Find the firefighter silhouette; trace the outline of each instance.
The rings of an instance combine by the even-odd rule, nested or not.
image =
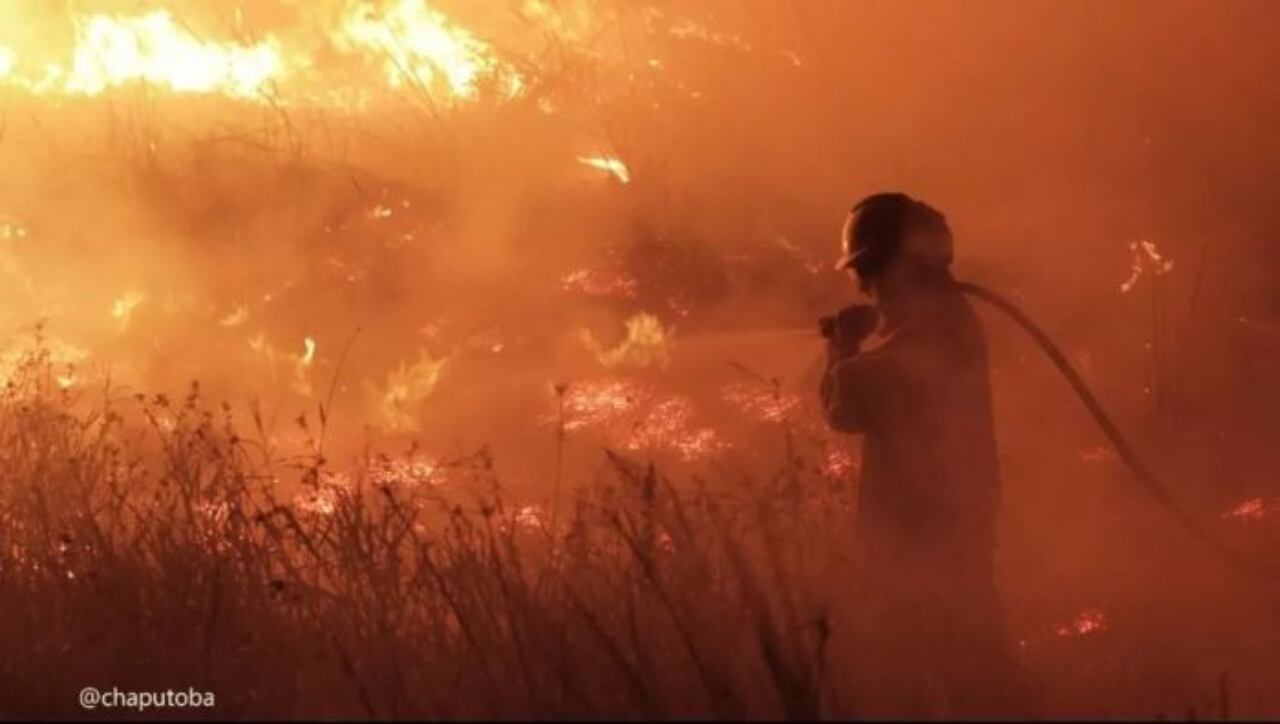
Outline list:
[[[952,234],[942,213],[902,193],[873,194],[855,206],[844,227],[839,268],[855,272],[860,287],[875,299],[875,306],[854,305],[822,324],[828,340],[828,364],[819,390],[827,420],[836,430],[864,435],[858,502],[858,571],[856,582],[857,697],[868,713],[889,716],[974,716],[1018,713],[1026,704],[1025,688],[1008,649],[993,567],[1000,488],[985,339],[980,323],[951,276]],[[867,344],[874,330],[878,345]]]

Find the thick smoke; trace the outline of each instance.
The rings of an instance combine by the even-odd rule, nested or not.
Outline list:
[[[1031,3],[764,1],[432,3],[495,59],[471,97],[453,97],[432,79],[388,83],[390,48],[350,50],[332,36],[355,3],[276,1],[227,10],[217,3],[160,2],[194,37],[243,47],[273,39],[292,71],[251,99],[130,82],[89,97],[16,81],[70,56],[91,15],[139,16],[138,2],[26,3],[0,3],[0,42],[17,60],[0,82],[0,317],[11,340],[41,319],[84,385],[107,374],[128,391],[181,390],[191,379],[242,409],[256,398],[272,413],[281,440],[298,442],[288,420],[326,405],[337,457],[413,439],[441,454],[491,444],[520,490],[535,498],[555,464],[557,431],[568,420],[571,467],[589,475],[603,446],[632,444],[667,463],[751,468],[751,437],[772,435],[742,424],[733,397],[777,388],[811,405],[817,316],[848,302],[853,286],[831,269],[841,217],[856,198],[880,190],[906,190],[945,211],[958,237],[957,275],[1005,290],[1053,332],[1184,502],[1250,546],[1256,532],[1228,514],[1243,501],[1277,499],[1274,419],[1280,300],[1274,276],[1280,218],[1271,196],[1280,178],[1280,99],[1274,80],[1280,7],[1271,2]],[[1097,608],[1137,646],[1162,646],[1170,671],[1124,681],[1126,715],[1171,691],[1204,691],[1227,669],[1247,683],[1274,658],[1274,630],[1250,592],[1222,572],[1139,494],[1067,389],[1024,337],[988,314],[1006,489],[1003,564],[1014,626],[1029,632]],[[1145,239],[1172,267],[1140,262]],[[1198,640],[1239,642],[1238,655],[1210,649]],[[624,423],[594,423],[611,409]]]

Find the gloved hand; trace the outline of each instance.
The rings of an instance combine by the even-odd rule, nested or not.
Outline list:
[[[849,356],[857,353],[863,341],[875,331],[880,321],[880,314],[874,306],[862,304],[854,304],[841,310],[833,316],[824,317],[819,320],[819,326],[822,336],[828,340],[830,352],[843,356]]]

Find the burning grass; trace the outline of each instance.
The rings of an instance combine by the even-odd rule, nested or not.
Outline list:
[[[1088,154],[1063,141],[1058,124],[1099,99],[1074,97],[1033,73],[968,89],[1014,88],[1047,115],[959,99],[966,86],[934,87],[940,107],[877,90],[881,75],[833,62],[857,50],[927,58],[845,2],[825,5],[841,22],[819,22],[794,3],[323,0],[254,4],[219,18],[217,2],[158,10],[109,4],[0,3],[1,273],[10,328],[50,316],[59,336],[0,352],[0,585],[3,715],[77,715],[72,695],[86,683],[215,690],[219,716],[850,716],[861,710],[845,689],[851,662],[873,655],[844,647],[859,452],[813,414],[812,319],[847,301],[843,280],[829,272],[829,218],[889,169],[945,198],[965,224],[964,271],[1002,278],[1068,335],[1106,399],[1157,406],[1149,436],[1169,421],[1201,437],[1190,444],[1152,440],[1158,467],[1223,459],[1180,489],[1245,551],[1274,556],[1280,500],[1245,439],[1249,419],[1270,421],[1274,330],[1261,308],[1231,301],[1241,267],[1190,253],[1198,238],[1166,229],[1123,250],[1132,228],[1092,208],[1053,233],[1096,240],[1071,252],[1113,263],[1063,266],[1056,248],[1012,242],[1055,221],[1062,188],[1028,186],[1021,228],[983,222],[1009,217],[1003,181],[991,159],[1025,157],[1010,178],[1096,178],[1119,215],[1136,206],[1103,165],[1088,175],[1065,156],[1103,159],[1123,142],[1088,133]],[[1006,518],[1019,527],[1001,549],[1019,653],[1046,693],[1046,713],[1139,716],[1182,709],[1189,691],[1242,689],[1231,711],[1275,714],[1275,698],[1245,690],[1275,670],[1274,615],[1253,615],[1235,583],[1220,588],[1129,501],[1120,463],[1052,384],[1033,384],[1025,351],[992,325],[992,360],[1005,411]],[[1018,140],[996,117],[1053,130]],[[171,388],[195,377],[203,384],[178,397],[124,392]],[[1011,57],[953,68],[1034,68]],[[1146,179],[1139,198],[1181,198]],[[943,46],[983,13],[966,10]],[[898,119],[954,119],[958,131]],[[1153,74],[1185,85],[1186,68]],[[1195,145],[1158,137],[1155,148]]]
[[[0,601],[6,608],[0,674],[13,687],[2,711],[7,716],[68,716],[78,713],[72,694],[89,681],[142,690],[193,688],[217,692],[217,716],[318,717],[800,717],[857,715],[860,703],[848,698],[844,679],[857,657],[881,653],[850,651],[841,641],[848,624],[854,500],[849,453],[831,449],[809,464],[794,448],[764,477],[695,478],[677,483],[640,459],[606,450],[600,474],[550,503],[505,490],[490,450],[442,458],[412,446],[401,454],[367,452],[349,466],[325,458],[326,413],[294,420],[303,453],[283,454],[255,406],[245,422],[228,406],[209,408],[197,384],[178,399],[59,384],[67,370],[38,339],[16,359],[0,398]],[[1120,621],[1091,606],[1041,624],[1017,642],[1024,662],[1092,682],[1097,667],[1129,667]],[[648,405],[647,419],[665,406],[630,388],[605,385],[563,389],[564,425],[585,424],[602,396],[611,415]],[[725,394],[791,439],[806,427],[788,412],[786,399],[734,385]]]
[[[2,596],[7,611],[3,675],[19,694],[6,699],[6,715],[74,715],[73,693],[87,681],[109,681],[121,687],[200,686],[219,692],[219,715],[425,717],[812,714],[822,709],[828,624],[816,587],[821,578],[807,552],[834,544],[846,511],[834,503],[824,482],[787,469],[769,484],[683,494],[655,469],[610,453],[607,471],[558,511],[512,500],[498,480],[488,451],[450,459],[370,454],[348,470],[333,469],[318,446],[307,455],[277,457],[259,418],[242,430],[229,409],[207,410],[196,386],[183,398],[120,396],[108,388],[90,400],[61,387],[46,349],[24,355],[0,398],[0,489]],[[302,417],[296,423],[313,442],[321,434]]]

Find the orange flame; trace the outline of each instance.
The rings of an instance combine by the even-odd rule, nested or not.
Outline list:
[[[220,92],[235,97],[250,98],[260,95],[271,80],[283,73],[284,65],[274,39],[252,47],[203,42],[178,26],[167,10],[157,10],[139,17],[114,18],[106,15],[92,15],[77,28],[77,42],[70,70],[61,84],[67,92],[97,95],[110,88],[138,81],[164,86],[178,92]]]
[[[653,315],[643,313],[632,316],[625,321],[626,337],[620,344],[612,349],[605,350],[589,330],[582,330],[580,335],[583,343],[602,365],[607,368],[630,367],[636,368],[657,365],[664,367],[669,363],[668,336],[658,319]]]
[[[631,180],[630,168],[619,158],[602,156],[594,157],[578,157],[578,163],[609,173],[621,183],[627,185]]]
[[[484,83],[494,83],[512,97],[520,93],[522,81],[516,72],[499,61],[492,47],[464,28],[455,25],[444,15],[421,0],[397,0],[388,4],[366,1],[351,6],[334,40],[341,47],[379,54],[385,58],[384,69],[388,83],[393,87],[416,86],[446,101],[477,98]]]

